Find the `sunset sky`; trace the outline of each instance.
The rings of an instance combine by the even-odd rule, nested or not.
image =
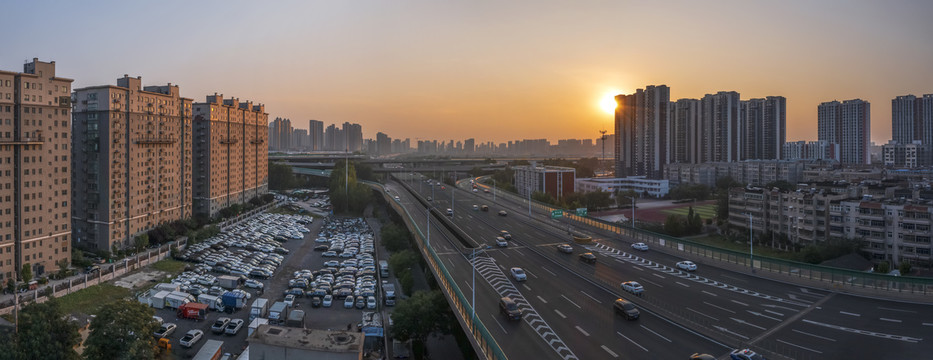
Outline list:
[[[382,130],[394,138],[495,141],[529,138],[597,138],[601,129],[612,130],[612,116],[600,109],[600,101],[612,93],[628,93],[652,83],[671,86],[671,100],[699,97],[719,91],[738,91],[743,99],[776,95],[788,98],[787,141],[816,139],[816,113],[819,102],[859,98],[872,102],[872,141],[882,144],[891,138],[891,99],[898,95],[933,93],[933,1],[338,1],[167,1],[4,2],[0,69],[21,71],[24,60],[56,61],[58,75],[75,79],[74,88],[113,83],[124,74],[143,77],[143,85],[179,84],[182,95],[200,101],[214,92],[264,103],[271,119],[287,116],[297,128],[307,128],[309,118],[331,123],[360,122],[367,138]]]

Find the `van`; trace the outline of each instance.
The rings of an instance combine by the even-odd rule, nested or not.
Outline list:
[[[500,313],[502,313],[507,319],[512,320],[521,320],[522,316],[522,311],[511,297],[506,296],[501,298],[499,302]]]

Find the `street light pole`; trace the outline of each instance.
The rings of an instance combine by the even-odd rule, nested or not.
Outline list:
[[[430,212],[431,208],[427,208],[426,214],[427,228],[427,234],[426,247],[430,249]]]
[[[496,181],[493,177],[492,181],[493,179],[494,185],[493,189],[494,203],[496,200]]]
[[[472,294],[471,307],[472,311],[471,318],[471,323],[475,321],[475,276],[476,272],[475,267],[475,246],[472,250],[471,264],[472,266],[472,281],[471,290]]]
[[[635,229],[635,216],[636,206],[635,197],[633,196],[631,197],[632,201],[632,228]]]
[[[747,213],[749,217],[749,222],[750,244],[750,267],[754,273],[753,252],[753,216],[751,212]]]

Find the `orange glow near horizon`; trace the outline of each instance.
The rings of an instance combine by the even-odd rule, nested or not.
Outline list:
[[[617,95],[622,93],[614,90],[613,92],[606,93],[600,101],[599,105],[602,111],[607,114],[614,115],[617,105],[615,98],[616,94]]]

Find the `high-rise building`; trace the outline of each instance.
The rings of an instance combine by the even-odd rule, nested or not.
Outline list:
[[[475,150],[475,139],[471,138],[470,139],[466,139],[464,142],[463,148],[464,152],[468,155],[473,154]]]
[[[221,209],[237,204],[241,204],[268,192],[268,153],[263,145],[267,140],[266,125],[268,117],[262,104],[255,105],[249,101],[241,101],[235,98],[226,99],[216,93],[207,96],[205,102],[193,104],[194,126],[194,171],[197,175],[194,179],[194,195],[192,199],[195,212],[213,218]]]
[[[892,100],[892,140],[887,144],[883,146],[883,161],[886,166],[897,166],[916,167],[933,165],[930,154],[933,149],[933,94],[927,94],[919,98],[913,95],[898,96]]]
[[[35,58],[24,66],[23,72],[0,71],[0,161],[0,244],[0,286],[9,281],[22,280],[20,270],[28,266],[35,278],[57,270],[60,262],[70,263],[72,230],[71,223],[71,185],[69,181],[71,174],[70,152],[71,124],[71,79],[56,77],[55,62],[42,62]]]
[[[922,108],[920,99],[913,95],[907,95],[903,96],[898,96],[892,100],[892,140],[900,144],[909,144],[916,140],[921,140],[921,135],[923,132],[923,124],[921,120],[921,116]]]
[[[292,135],[293,129],[290,121],[291,120],[277,117],[273,121],[269,126],[270,150],[281,151],[289,151],[292,147]]]
[[[742,160],[742,153],[740,107],[740,93],[722,91],[715,94],[707,94],[701,100],[700,155],[699,162],[730,162]]]
[[[635,94],[616,96],[617,106],[615,116],[616,146],[616,177],[622,177],[636,175],[642,175],[654,178],[660,177],[664,166],[670,161],[667,155],[670,89],[664,85],[658,85],[636,90]]]
[[[696,99],[679,99],[675,103],[671,103],[671,119],[670,128],[671,132],[669,145],[670,163],[695,163],[699,162],[700,154],[700,136],[702,133],[700,125],[700,101]]]
[[[870,136],[870,104],[866,101],[855,99],[842,102],[835,101],[821,103],[818,107],[818,138],[829,143],[838,143],[840,151],[839,155],[840,163],[846,165],[870,164],[869,142]]]
[[[380,155],[386,155],[391,153],[392,151],[391,147],[392,143],[391,138],[386,134],[378,131],[376,138],[376,152]]]
[[[125,75],[117,80],[117,85],[104,85],[76,89],[74,94],[73,181],[72,195],[75,246],[105,250],[133,246],[135,237],[159,225],[186,218],[191,216],[192,158],[191,99],[181,97],[178,85],[152,86],[142,87],[141,78]]]
[[[334,124],[331,124],[326,128],[325,133],[325,137],[324,142],[326,151],[338,151],[342,152],[347,151],[346,144],[346,137],[343,131]]]
[[[311,151],[320,151],[324,150],[324,129],[322,121],[314,120],[309,120],[309,128],[308,132],[309,136],[310,148]]]
[[[346,149],[350,152],[354,152],[363,150],[362,144],[363,146],[362,128],[360,124],[345,122],[343,125],[343,134],[346,138]]]
[[[291,150],[296,151],[307,151],[309,147],[309,140],[308,131],[304,129],[299,129],[295,128],[297,129],[293,129],[292,136],[292,142]]]
[[[743,143],[743,151],[742,160],[772,160],[781,159],[783,146],[786,136],[786,99],[781,96],[770,96],[766,98],[752,99],[741,102],[741,115],[744,133],[739,140]]]

